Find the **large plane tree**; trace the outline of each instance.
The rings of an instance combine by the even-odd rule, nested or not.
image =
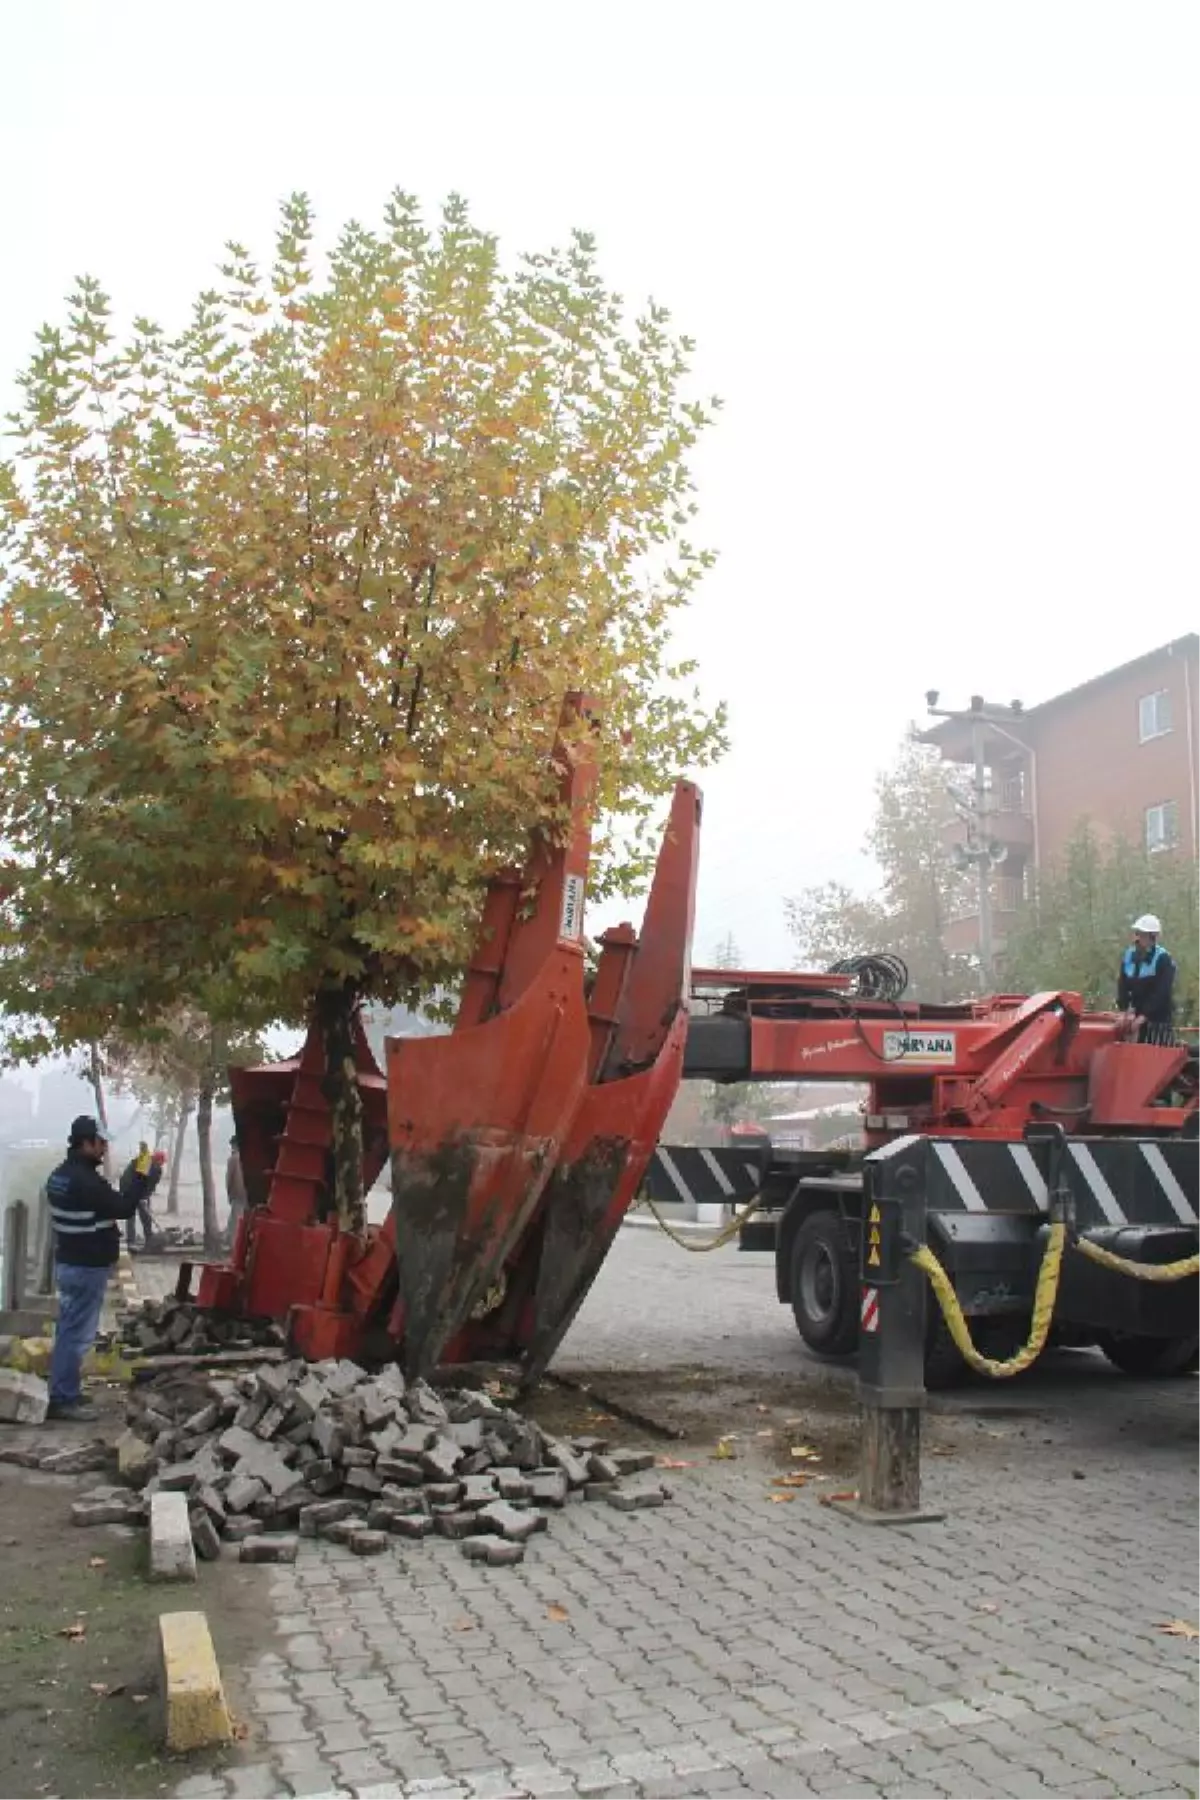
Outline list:
[[[688,457],[713,408],[688,396],[689,344],[655,305],[633,319],[601,278],[589,237],[509,264],[456,198],[430,226],[411,197],[396,193],[376,230],[349,223],[328,256],[317,255],[307,199],[286,202],[269,268],[236,245],[178,336],[141,317],[119,333],[102,287],[81,279],[62,324],[45,327],[21,382],[13,458],[0,475],[0,839],[5,857],[0,999],[10,1018],[45,1022],[14,1037],[18,1052],[137,1032],[186,1005],[215,1020],[319,1018],[334,1073],[345,1070],[352,1012],[365,999],[408,1004],[456,979],[486,875],[519,855],[531,824],[557,824],[548,754],[565,692],[582,688],[600,701],[600,806],[623,825],[602,847],[596,881],[612,887],[636,872],[643,824],[676,773],[709,758],[723,735],[670,650],[671,628],[710,559],[689,540],[694,507]],[[357,1092],[347,1074],[335,1091],[335,1200],[347,1223],[361,1218]]]

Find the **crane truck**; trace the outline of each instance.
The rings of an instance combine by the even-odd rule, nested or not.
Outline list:
[[[525,868],[499,872],[488,886],[453,1029],[444,1036],[389,1039],[381,1071],[360,1028],[353,1048],[363,1124],[364,1188],[390,1163],[392,1206],[382,1226],[358,1226],[336,1214],[331,1176],[332,1123],[322,1036],[314,1024],[295,1059],[231,1074],[233,1110],[249,1200],[227,1262],[203,1268],[198,1297],[202,1306],[286,1320],[295,1349],[311,1357],[371,1355],[398,1359],[410,1375],[467,1358],[517,1360],[529,1381],[544,1371],[588,1291],[649,1168],[681,1079],[792,1080],[813,1075],[870,1082],[869,1145],[917,1132],[936,1140],[941,1175],[929,1201],[930,1230],[970,1318],[985,1334],[1020,1328],[1047,1213],[1047,1174],[1028,1126],[1043,1116],[1059,1123],[1070,1140],[1081,1236],[1115,1245],[1131,1264],[1193,1254],[1196,1243],[1196,1056],[1182,1046],[1129,1044],[1117,1015],[1088,1012],[1074,993],[998,996],[944,1008],[906,1001],[896,967],[877,961],[820,975],[691,971],[690,956],[701,822],[699,790],[677,784],[640,931],[623,924],[601,934],[594,968],[585,957],[584,918],[595,775],[586,696],[569,696],[555,756],[565,826],[555,835],[533,832]],[[799,1166],[773,1155],[762,1168],[776,1249],[780,1298],[792,1302],[805,1340],[828,1353],[852,1348],[856,1326],[852,1293],[863,1178],[852,1162]],[[1184,1366],[1195,1345],[1196,1277],[1153,1288],[1071,1262],[1059,1297],[1062,1329],[1101,1333],[1108,1352],[1129,1370]]]

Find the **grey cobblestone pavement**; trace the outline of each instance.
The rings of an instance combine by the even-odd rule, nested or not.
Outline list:
[[[689,1431],[687,1443],[669,1446],[671,1505],[638,1515],[579,1501],[553,1517],[519,1569],[482,1569],[439,1540],[364,1561],[335,1545],[303,1541],[298,1563],[268,1573],[276,1642],[240,1675],[252,1712],[239,1766],[184,1781],[178,1794],[516,1796],[1179,1796],[1197,1793],[1197,1645],[1159,1627],[1196,1618],[1196,1381],[1130,1384],[1087,1355],[1065,1358],[1021,1383],[942,1398],[927,1430],[926,1498],[948,1511],[944,1523],[871,1531],[820,1505],[819,1494],[853,1474],[852,1385],[806,1360],[761,1258],[686,1257],[653,1233],[626,1231],[565,1345],[560,1366],[591,1389],[592,1419],[610,1388]],[[771,1478],[782,1466],[814,1468],[828,1479],[772,1501]],[[824,1457],[820,1467],[786,1461],[797,1430]],[[732,1459],[714,1458],[715,1438],[732,1430]]]

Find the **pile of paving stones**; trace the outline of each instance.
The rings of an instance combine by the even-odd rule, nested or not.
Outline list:
[[[171,1354],[192,1355],[242,1351],[253,1348],[282,1348],[284,1340],[281,1328],[269,1320],[226,1317],[200,1309],[194,1302],[172,1298],[145,1301],[124,1316],[119,1330],[123,1347],[139,1356]]]
[[[237,1375],[162,1374],[133,1391],[116,1456],[125,1488],[100,1488],[78,1501],[72,1512],[78,1524],[143,1521],[155,1492],[185,1495],[195,1551],[203,1560],[219,1557],[224,1543],[238,1543],[243,1561],[294,1561],[299,1535],[328,1538],[363,1556],[385,1552],[392,1539],[419,1540],[436,1533],[461,1542],[465,1556],[496,1564],[522,1561],[526,1539],[547,1526],[547,1513],[577,1495],[629,1510],[662,1505],[667,1493],[651,1473],[635,1484],[626,1479],[654,1469],[652,1451],[609,1448],[602,1438],[549,1438],[535,1423],[482,1390],[437,1390],[422,1380],[408,1384],[394,1364],[373,1375],[347,1359],[311,1364],[296,1360]]]

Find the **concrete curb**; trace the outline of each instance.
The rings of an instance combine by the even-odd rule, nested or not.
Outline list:
[[[159,1623],[165,1709],[165,1735],[168,1750],[185,1752],[230,1742],[232,1729],[216,1656],[205,1613],[198,1611],[160,1614]]]

